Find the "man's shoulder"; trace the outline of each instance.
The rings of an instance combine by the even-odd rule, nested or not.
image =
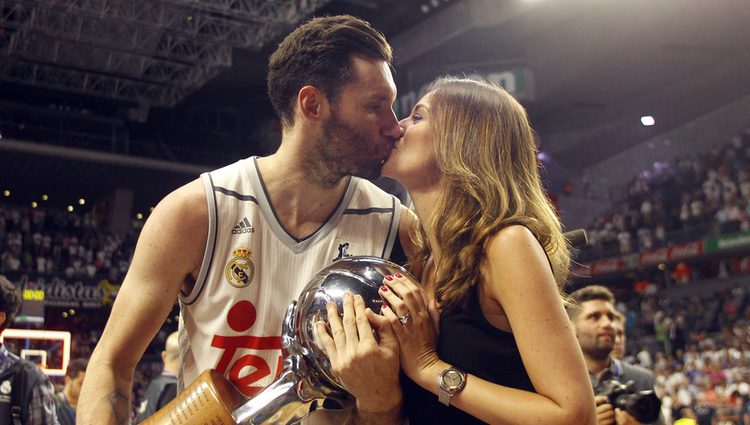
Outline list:
[[[647,376],[653,377],[653,372],[650,370],[641,366],[630,363],[626,361],[620,361],[623,368],[624,373],[628,372],[637,374]]]
[[[48,376],[35,364],[27,360],[20,358],[9,352],[9,361],[5,362],[5,367],[2,372],[3,379],[11,379],[15,382],[19,382],[29,390],[40,385],[51,386],[51,382]]]
[[[654,380],[654,376],[653,372],[643,367],[625,362],[621,362],[622,368],[622,375],[623,381],[627,381],[631,380],[635,381],[636,389],[639,390],[653,389]]]
[[[15,366],[18,371],[22,371],[29,380],[36,383],[43,382],[49,382],[49,377],[35,364],[27,360],[23,359],[19,359]]]
[[[378,202],[386,201],[390,202],[394,199],[398,199],[394,195],[390,194],[374,183],[366,179],[357,177],[352,177],[352,184],[355,184],[358,192],[364,195],[367,200]]]
[[[177,378],[175,375],[161,374],[155,378],[152,382],[152,385],[163,386],[177,383]]]
[[[256,157],[250,157],[246,158],[240,159],[234,162],[206,172],[205,174],[209,174],[212,176],[233,175],[240,174],[242,171],[254,166]]]

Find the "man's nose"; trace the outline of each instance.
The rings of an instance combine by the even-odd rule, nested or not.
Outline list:
[[[391,109],[388,119],[387,130],[385,131],[385,135],[391,137],[395,139],[400,139],[403,133],[402,127],[398,121],[395,114],[393,110]]]

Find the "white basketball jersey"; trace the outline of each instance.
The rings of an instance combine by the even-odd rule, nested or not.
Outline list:
[[[272,382],[281,370],[282,360],[280,348],[282,320],[288,305],[297,298],[305,285],[318,271],[340,258],[357,255],[388,257],[398,235],[400,204],[396,198],[382,191],[368,181],[353,177],[334,213],[322,227],[306,238],[298,239],[288,233],[278,220],[253,157],[202,175],[208,203],[209,220],[207,245],[198,278],[190,294],[180,294],[180,336],[181,354],[180,389],[192,382],[202,371],[215,369],[226,376],[248,397],[252,397]]]

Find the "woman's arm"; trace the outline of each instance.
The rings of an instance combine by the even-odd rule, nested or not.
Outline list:
[[[543,249],[529,230],[521,226],[512,226],[502,230],[489,241],[486,248],[486,262],[483,268],[485,293],[500,302],[509,320],[522,359],[536,393],[506,387],[469,375],[465,388],[451,399],[452,405],[485,422],[496,424],[569,424],[579,425],[595,424],[596,420],[593,393],[583,358],[571,324],[562,304],[553,275]],[[390,320],[401,345],[402,367],[412,380],[438,396],[438,374],[450,365],[437,358],[434,349],[435,335],[429,335],[431,326],[424,321],[429,317],[415,308],[424,309],[425,304],[419,305],[418,286],[402,277],[386,282],[404,303],[400,303],[389,294],[385,296],[392,308],[384,310]],[[412,320],[399,328],[397,315],[402,315],[404,305],[412,306],[409,310]]]

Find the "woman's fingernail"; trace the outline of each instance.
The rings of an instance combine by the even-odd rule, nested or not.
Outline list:
[[[386,280],[391,281],[393,280],[393,277],[390,275],[386,275],[385,278]]]
[[[394,275],[398,278],[402,278],[403,277],[402,274],[398,273],[397,273]]]
[[[380,288],[381,291],[386,292],[388,291],[388,287],[386,285],[382,285]]]

